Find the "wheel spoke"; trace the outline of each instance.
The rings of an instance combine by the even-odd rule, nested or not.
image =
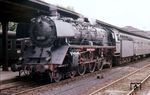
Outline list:
[[[49,71],[46,72],[48,76],[48,81],[51,82],[52,82],[52,73]]]
[[[94,61],[93,63],[89,63],[89,72],[91,72],[91,73],[95,71],[96,65],[96,63]]]
[[[53,76],[53,78],[55,82],[59,82],[62,78],[62,74],[58,72],[55,72]]]
[[[78,74],[80,75],[84,75],[86,71],[86,68],[84,64],[80,64],[79,66],[78,64]]]
[[[76,74],[76,71],[72,70],[74,71],[70,71],[69,74],[69,76],[72,78],[74,78]]]
[[[97,63],[97,70],[102,70],[103,69],[103,65],[101,61],[103,60],[99,60]]]

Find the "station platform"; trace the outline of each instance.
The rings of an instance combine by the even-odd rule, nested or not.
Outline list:
[[[1,67],[0,70],[0,84],[1,84],[5,83],[9,81],[13,81],[16,80],[16,79],[19,74],[19,72],[12,72],[11,70],[7,71],[2,71]]]

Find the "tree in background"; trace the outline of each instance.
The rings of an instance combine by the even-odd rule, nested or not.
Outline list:
[[[9,27],[8,25],[9,31],[14,31],[15,32],[17,27],[17,23],[13,22],[9,22]]]
[[[56,6],[61,7],[67,9],[71,11],[75,11],[74,8],[75,7],[70,6],[64,7],[66,6],[58,5]]]
[[[17,24],[18,23],[13,22],[9,22],[8,29],[10,31],[16,32]],[[0,30],[2,30],[2,24],[0,22]]]
[[[66,9],[73,11],[76,11],[73,9],[75,8],[71,6],[67,6]]]

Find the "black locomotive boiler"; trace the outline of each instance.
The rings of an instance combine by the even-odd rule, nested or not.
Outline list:
[[[29,30],[31,43],[26,46],[25,46],[23,55],[20,59],[21,65],[16,67],[13,67],[12,70],[17,71],[15,70],[24,71],[30,75],[46,75],[51,79],[49,80],[53,80],[57,82],[59,81],[66,76],[73,77],[77,74],[82,75],[84,75],[86,71],[90,72],[94,72],[96,70],[100,70],[102,69],[104,65],[106,65],[110,67],[112,66],[112,59],[115,49],[115,39],[114,41],[113,33],[105,28],[95,23],[96,24],[92,24],[88,21],[89,20],[84,18],[75,20],[70,18],[59,18],[59,19],[48,17],[50,16],[39,16],[39,17],[32,19],[30,28]]]

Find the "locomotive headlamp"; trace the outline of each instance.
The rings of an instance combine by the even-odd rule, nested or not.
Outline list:
[[[21,50],[17,50],[18,55],[20,52],[21,54]]]
[[[20,62],[22,60],[24,59],[21,57],[19,57]]]

